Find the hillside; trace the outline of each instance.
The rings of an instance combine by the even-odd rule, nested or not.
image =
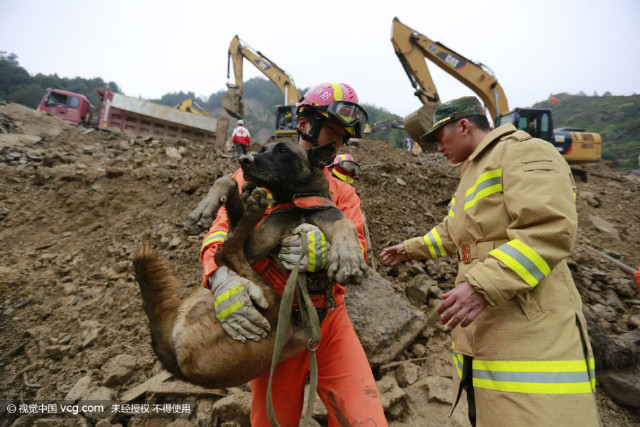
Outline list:
[[[131,256],[144,238],[159,251],[188,290],[200,285],[201,267],[198,255],[204,233],[188,237],[181,225],[215,179],[236,169],[237,163],[214,150],[179,139],[136,138],[113,133],[77,127],[17,104],[0,102],[0,346],[4,349],[0,364],[0,397],[11,402],[125,402],[137,405],[167,403],[190,405],[188,414],[156,416],[153,420],[131,413],[116,413],[101,425],[205,425],[248,425],[248,387],[219,390],[199,389],[166,377],[151,348],[148,328],[137,285],[130,270]],[[457,183],[458,174],[437,155],[396,150],[379,141],[363,141],[345,149],[362,164],[362,177],[355,183],[370,230],[369,264],[391,284],[394,294],[429,318],[429,325],[406,345],[393,362],[373,366],[391,427],[467,426],[463,403],[451,419],[445,418],[451,400],[449,334],[435,322],[434,308],[441,293],[451,288],[456,267],[448,260],[409,262],[393,268],[382,266],[378,255],[385,246],[422,234],[446,214],[446,205]],[[569,262],[591,323],[589,332],[597,350],[597,396],[602,424],[606,427],[640,425],[638,365],[615,369],[640,351],[640,302],[631,275],[588,248],[596,248],[629,266],[637,266],[640,249],[640,184],[629,181],[603,163],[587,166],[588,182],[578,182],[579,237]],[[0,425],[95,425],[99,420],[89,415],[46,416],[36,412],[7,415],[3,408]],[[314,414],[317,425],[326,426],[326,412],[319,406]]]

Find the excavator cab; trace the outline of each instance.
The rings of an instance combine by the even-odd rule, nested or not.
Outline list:
[[[553,129],[551,109],[533,109],[517,108],[511,112],[498,117],[497,125],[512,123],[517,129],[526,131],[534,137],[540,138],[554,145],[560,154],[570,163],[581,163],[596,162],[601,159],[601,150],[602,138],[598,133],[587,132],[582,128],[572,128],[568,127]],[[574,175],[580,173],[578,169],[572,168]]]
[[[287,105],[283,106],[276,106],[276,121],[275,126],[276,130],[297,130],[297,113],[296,115],[297,107],[294,105]]]
[[[512,123],[518,130],[523,130],[527,132],[533,137],[540,138],[552,143],[554,143],[554,137],[552,117],[550,109],[532,109],[518,108],[507,114],[499,116],[497,126],[508,123]]]
[[[297,133],[298,120],[297,115],[297,107],[294,105],[279,105],[275,107],[276,111],[275,134],[268,138],[267,142],[290,140],[296,140],[298,136]]]

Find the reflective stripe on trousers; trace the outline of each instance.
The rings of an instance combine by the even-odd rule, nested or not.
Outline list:
[[[472,358],[472,374],[474,387],[504,392],[538,394],[583,394],[592,393],[595,388],[595,367],[593,358],[588,359],[551,361],[484,361]],[[464,369],[464,357],[452,348],[453,360],[460,379]]]

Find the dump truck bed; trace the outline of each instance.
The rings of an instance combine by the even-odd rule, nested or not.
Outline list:
[[[99,128],[104,129],[118,130],[126,134],[137,135],[149,135],[161,137],[184,137],[195,143],[212,144],[223,148],[228,126],[228,120],[221,120],[194,114],[144,100],[112,92],[106,91],[103,96],[103,101],[99,119]]]

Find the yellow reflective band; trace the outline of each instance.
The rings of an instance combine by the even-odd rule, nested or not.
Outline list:
[[[577,193],[575,192],[573,192],[573,196],[574,200],[575,201],[577,197]]]
[[[243,290],[242,284],[238,283],[238,284],[232,287],[232,288],[218,296],[215,301],[215,307],[217,308],[219,304],[223,303],[224,302],[231,296]]]
[[[593,358],[589,358],[588,361],[589,371],[590,377],[590,381],[592,389],[595,390],[596,385],[595,364],[595,359]]]
[[[351,177],[343,174],[339,172],[334,168],[331,172],[332,173],[337,177],[343,181],[344,181],[350,184],[354,182],[354,178]]]
[[[466,191],[465,198],[464,211],[470,208],[479,200],[494,193],[502,191],[502,183],[501,181],[502,169],[493,170],[485,172],[479,176],[474,185]]]
[[[330,84],[332,85],[334,92],[334,99],[335,101],[339,101],[342,100],[342,90],[341,86],[337,83],[335,83],[331,82]]]
[[[497,382],[486,380],[473,378],[473,385],[474,387],[506,392],[537,394],[588,394],[593,392],[590,382],[584,383],[583,382],[577,383],[531,383],[509,382]]]
[[[518,239],[515,239],[493,250],[488,254],[506,264],[510,268],[528,284],[533,288],[550,273],[550,268],[544,259],[536,252]]]
[[[448,213],[451,218],[454,218],[455,214],[455,197],[453,197],[450,206],[449,213]]]
[[[243,288],[241,284],[237,284],[227,291],[221,294],[216,298],[214,306],[217,309],[219,305],[226,303],[229,298],[239,292],[243,291]],[[238,300],[220,312],[216,314],[216,319],[221,320],[238,309],[244,305]]]
[[[272,209],[275,203],[275,201],[271,192],[267,190],[267,194],[268,208],[271,209]]]
[[[448,255],[447,254],[443,246],[442,240],[437,232],[436,228],[434,226],[428,233],[423,236],[423,238],[429,249],[432,258],[444,257]]]
[[[241,302],[240,301],[236,301],[236,302],[224,310],[217,314],[216,313],[216,317],[219,321],[223,319],[243,306]]]
[[[456,344],[452,343],[452,349],[453,363],[456,368],[459,378],[462,378],[463,369],[464,361],[464,356],[459,354],[454,351],[455,345]]]
[[[433,128],[435,128],[442,123],[453,118],[453,116],[449,116],[447,117],[442,119],[433,124]]]
[[[325,258],[326,250],[325,251],[326,243],[326,238],[322,232],[313,232],[308,235],[308,239],[309,261],[308,271],[313,272],[321,269],[325,267],[326,262]],[[318,261],[318,254],[320,259]]]
[[[584,394],[593,392],[594,383],[589,374],[588,365],[593,360],[549,361],[483,361],[473,359],[473,383],[475,387],[507,392],[541,394]]]
[[[206,237],[201,247],[200,253],[202,254],[202,253],[206,247],[207,246],[215,242],[224,242],[227,236],[227,232],[222,231],[218,231]]]

